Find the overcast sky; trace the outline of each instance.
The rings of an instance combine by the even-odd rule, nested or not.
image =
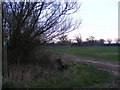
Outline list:
[[[120,0],[81,0],[82,3],[81,6],[80,10],[73,16],[76,18],[80,18],[82,19],[82,23],[80,27],[74,31],[70,33],[69,34],[69,38],[73,39],[75,35],[80,33],[84,41],[85,40],[90,36],[94,36],[97,40],[99,39],[103,39],[107,40],[109,38],[113,40],[116,40],[114,39],[118,38],[118,1]],[[81,1],[79,0],[78,0],[79,2]]]

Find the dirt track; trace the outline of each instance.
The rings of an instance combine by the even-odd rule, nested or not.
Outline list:
[[[118,76],[118,73],[120,73],[120,68],[119,64],[120,62],[116,61],[112,61],[98,60],[85,58],[81,58],[77,56],[70,55],[66,54],[63,54],[59,53],[58,57],[60,54],[60,57],[66,60],[72,60],[82,63],[89,64],[96,67],[96,68],[108,71],[112,73],[116,76]]]
[[[91,65],[99,69],[101,69],[109,72],[116,76],[116,79],[112,81],[107,82],[99,84],[96,84],[89,87],[90,88],[118,88],[120,84],[119,76],[118,76],[120,73],[120,65],[119,67],[120,62],[116,61],[111,61],[99,60],[93,59],[83,58],[76,56],[65,54],[57,53],[58,58],[62,58],[64,60],[71,60],[76,61],[80,63],[83,63]]]

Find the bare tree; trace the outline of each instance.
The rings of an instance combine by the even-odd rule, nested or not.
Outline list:
[[[82,38],[80,33],[79,35],[75,35],[75,39],[79,45],[82,43]]]
[[[62,46],[66,45],[65,46],[68,45],[69,45],[69,40],[67,36],[68,35],[63,35],[65,34],[61,35],[61,36],[57,38],[61,41],[58,42],[59,45],[64,45]]]
[[[69,40],[68,39],[67,35],[63,35],[59,37],[59,39],[61,42],[65,42]]]
[[[104,44],[105,40],[103,39],[101,39],[99,40],[101,44]]]
[[[85,39],[89,42],[94,42],[95,41],[95,37],[91,36],[88,36],[90,37]]]
[[[89,42],[89,38],[86,38],[86,41]]]
[[[109,39],[107,40],[110,45],[112,41],[112,40],[113,39]]]
[[[95,45],[96,39],[95,41],[95,37],[91,36],[88,37],[90,38],[86,38],[87,42],[91,45]]]
[[[93,42],[95,41],[95,37],[91,36],[89,36],[90,41]]]
[[[12,60],[19,60],[23,59],[24,55],[26,55],[33,50],[33,48],[42,43],[49,41],[58,36],[76,29],[80,24],[81,22],[74,23],[76,22],[69,16],[71,15],[78,11],[79,7],[80,9],[80,3],[79,5],[76,1],[68,2],[67,0],[61,1],[54,0],[48,1],[46,0],[42,1],[42,0],[39,2],[2,2],[2,23],[3,31],[10,37],[9,40],[8,47],[9,51],[14,55],[11,56],[13,56]]]

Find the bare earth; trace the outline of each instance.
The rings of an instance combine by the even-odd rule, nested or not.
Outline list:
[[[118,74],[120,71],[120,65],[119,67],[120,62],[116,61],[111,61],[99,60],[93,59],[83,58],[76,56],[65,54],[63,54],[59,53],[58,57],[59,55],[62,59],[67,60],[71,60],[76,61],[80,63],[90,64],[91,65],[96,67],[96,68],[108,71],[112,73],[116,76],[118,76]]]
[[[117,77],[116,80],[110,82],[106,82],[101,84],[91,86],[90,88],[97,88],[95,87],[100,88],[118,88],[120,86],[119,83],[120,85],[119,74],[117,73],[120,73],[120,65],[119,67],[120,62],[116,61],[111,61],[99,60],[93,59],[83,58],[76,56],[66,54],[56,53],[58,55],[55,55],[59,57],[57,58],[62,58],[64,60],[72,60],[80,63],[87,64],[91,65],[99,69],[107,71],[111,73]]]

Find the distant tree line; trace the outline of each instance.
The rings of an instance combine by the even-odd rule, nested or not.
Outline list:
[[[63,35],[57,39],[59,39],[60,40],[56,43],[54,43],[54,42],[46,44],[46,45],[53,46],[70,46],[68,47],[73,46],[120,46],[120,39],[116,39],[116,43],[111,43],[112,41],[112,39],[105,40],[103,39],[96,40],[95,37],[91,36],[90,35],[87,39],[86,37],[86,41],[82,41],[82,38],[80,33],[79,35],[75,35],[75,39],[68,39],[67,35]],[[105,42],[108,42],[106,45]]]

